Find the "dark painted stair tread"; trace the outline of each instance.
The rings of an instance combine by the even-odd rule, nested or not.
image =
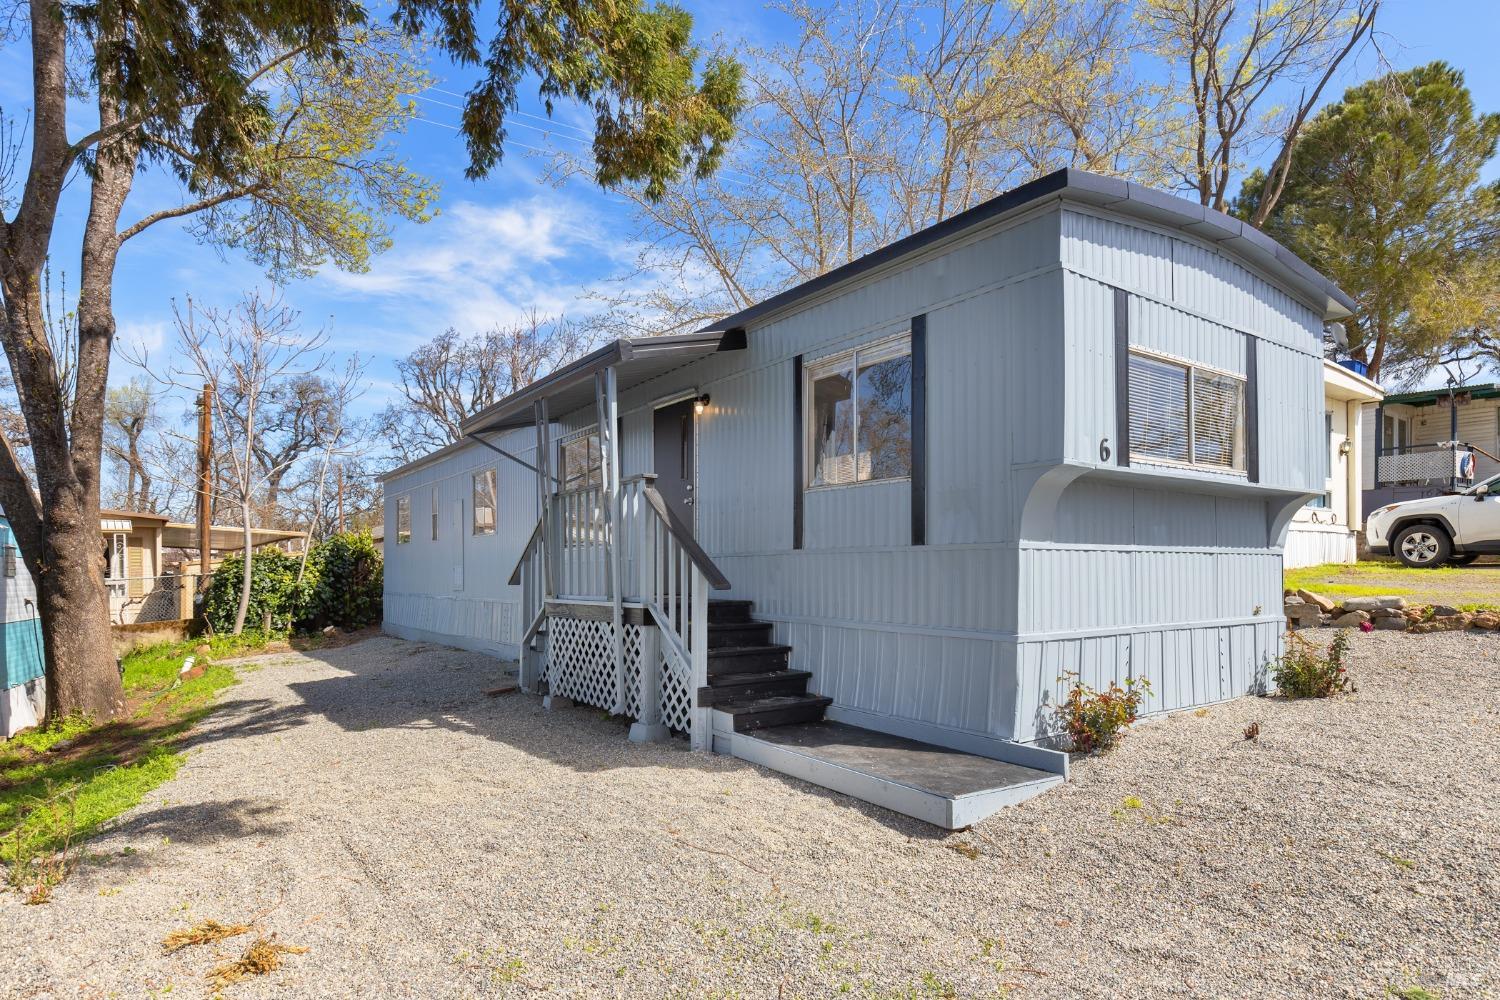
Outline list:
[[[832,701],[830,697],[805,694],[771,696],[717,706],[722,710],[732,715],[736,732],[819,720]]]
[[[708,603],[709,618],[710,624],[717,623],[746,623],[751,621],[750,614],[753,607],[753,602],[748,600],[726,599],[710,599]]]
[[[781,644],[748,644],[739,646],[728,646],[708,649],[709,659],[787,653],[792,651],[792,646]]]
[[[767,643],[771,639],[772,623],[748,621],[746,622],[711,622],[708,627],[708,636],[710,649],[750,645],[759,645]]]
[[[721,706],[729,702],[778,695],[800,695],[806,693],[806,685],[812,676],[810,672],[801,670],[778,670],[765,672],[721,674],[710,677],[710,686],[698,688],[699,703],[704,705]]]
[[[711,678],[719,675],[783,670],[788,667],[791,647],[782,645],[712,646],[707,650],[708,672]]]

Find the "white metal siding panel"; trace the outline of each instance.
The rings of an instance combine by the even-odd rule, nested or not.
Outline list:
[[[1066,404],[1063,408],[1064,456],[1070,461],[1089,465],[1101,461],[1101,442],[1108,438],[1112,450],[1123,446],[1116,438],[1115,343],[1114,327],[1115,317],[1114,289],[1097,281],[1066,271],[1063,277],[1064,295],[1064,363],[1067,373]],[[1055,402],[1049,410],[1055,415]]]
[[[1325,445],[1324,400],[1321,360],[1264,340],[1257,342],[1257,371],[1256,390],[1258,394],[1260,483],[1294,492],[1322,493],[1325,480]]]
[[[1166,301],[1172,298],[1173,262],[1172,239],[1162,233],[1074,210],[1064,210],[1061,222],[1061,254],[1065,265],[1111,285]]]
[[[1026,280],[1007,290],[1000,315],[1007,334],[1008,347],[1003,384],[1008,395],[1003,421],[1010,426],[1011,459],[1014,464],[1055,463],[1064,458],[1063,436],[1065,424],[1058,411],[1066,397],[1066,372],[1063,303],[1063,272],[1055,271]]]
[[[806,491],[804,499],[804,547],[808,549],[905,546],[911,543],[911,485],[908,479]]]
[[[1245,374],[1246,354],[1246,335],[1240,332],[1157,302],[1132,296],[1129,303],[1130,344],[1240,375]]]

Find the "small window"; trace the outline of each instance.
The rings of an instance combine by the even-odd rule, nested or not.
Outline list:
[[[1245,470],[1245,381],[1242,377],[1134,351],[1130,355],[1130,453],[1133,458],[1233,471]]]
[[[430,490],[430,522],[431,540],[435,541],[438,540],[439,527],[439,507],[438,492],[435,487]]]
[[[397,498],[396,519],[396,538],[397,544],[405,544],[411,541],[411,523],[410,500],[409,495]]]
[[[127,544],[125,532],[117,532],[106,538],[106,553],[105,578],[110,579],[116,579],[126,577],[127,567]]]
[[[564,442],[560,445],[560,473],[564,491],[602,486],[602,449],[598,432],[591,432]]]
[[[473,535],[482,535],[493,534],[495,530],[496,502],[496,470],[492,468],[473,474],[472,502],[473,518]]]
[[[912,373],[909,337],[904,336],[819,362],[808,369],[810,422],[807,433],[809,488],[910,477],[912,464],[911,403]]]
[[[16,546],[7,544],[3,547],[4,569],[4,576],[7,578],[16,578],[17,574],[17,561],[18,551]]]

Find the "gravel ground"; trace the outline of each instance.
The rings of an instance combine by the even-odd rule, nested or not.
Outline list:
[[[497,668],[482,656],[384,638],[317,654],[287,654],[255,661],[204,728],[181,773],[89,846],[98,856],[41,907],[0,894],[0,996],[208,996],[203,973],[249,939],[160,954],[162,936],[195,920],[254,921],[285,943],[310,948],[270,975],[227,988],[226,997],[460,996],[733,997],[1372,997],[1417,983],[1441,998],[1495,996],[1500,983],[1500,636],[1375,634],[1355,637],[1357,694],[1314,704],[1248,699],[1143,724],[1112,756],[1077,762],[1071,783],[955,835],[730,759],[627,744],[621,725],[585,708],[547,713],[529,696],[484,697]],[[1252,720],[1263,726],[1255,743],[1240,735]]]

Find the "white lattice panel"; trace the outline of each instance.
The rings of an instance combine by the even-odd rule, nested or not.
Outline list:
[[[551,693],[607,710],[613,709],[615,700],[615,682],[611,638],[611,622],[568,617],[552,616],[549,620],[549,683]]]
[[[662,701],[661,706],[662,722],[674,731],[688,733],[691,729],[692,688],[687,678],[679,675],[669,662],[664,659],[661,668]]]
[[[547,672],[549,690],[558,695],[610,711],[615,705],[614,676],[610,636],[611,624],[606,621],[550,615]],[[692,687],[686,676],[679,673],[664,656],[660,666],[661,687],[661,721],[672,730],[686,734],[691,728]],[[628,624],[623,626],[622,643],[625,665],[625,715],[639,719],[642,706],[642,626]]]

